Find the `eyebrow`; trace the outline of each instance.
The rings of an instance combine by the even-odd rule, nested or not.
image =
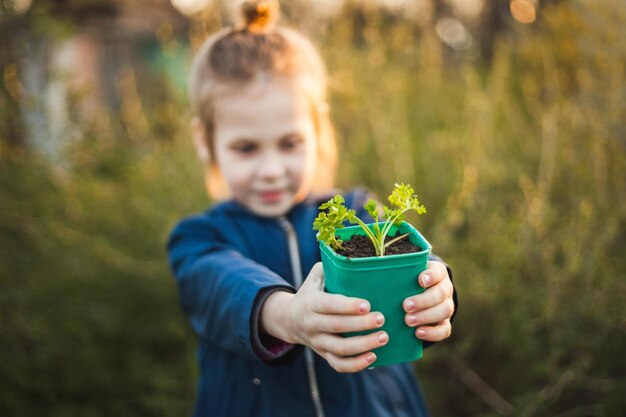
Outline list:
[[[302,139],[305,137],[299,132],[295,131],[283,135],[277,140],[281,141],[280,140],[288,139],[294,137],[299,138],[297,139]]]
[[[291,131],[293,132],[286,133],[278,137],[277,141],[281,141],[287,139],[293,138],[294,137],[303,141],[304,137],[300,132],[296,131]],[[260,141],[260,139],[248,136],[240,136],[228,141],[230,146],[230,144],[235,144],[238,142],[256,142]]]
[[[252,142],[257,141],[259,140],[251,137],[237,137],[229,141],[232,143],[241,142]]]

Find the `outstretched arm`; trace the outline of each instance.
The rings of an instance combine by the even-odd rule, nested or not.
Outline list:
[[[171,267],[177,282],[181,305],[191,324],[200,337],[223,349],[253,359],[268,360],[259,355],[259,347],[255,340],[255,331],[256,326],[254,310],[255,304],[261,292],[276,289],[295,292],[294,288],[281,277],[267,268],[247,258],[237,250],[224,242],[220,235],[219,228],[205,216],[196,216],[181,222],[173,231],[168,244],[168,253]]]

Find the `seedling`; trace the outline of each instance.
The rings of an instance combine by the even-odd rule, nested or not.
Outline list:
[[[373,244],[377,256],[384,256],[386,247],[409,235],[405,234],[386,242],[384,242],[392,226],[401,224],[405,217],[404,212],[413,211],[420,215],[426,213],[426,208],[419,201],[412,187],[408,184],[396,184],[393,191],[387,200],[396,208],[383,207],[382,221],[379,221],[379,203],[371,198],[363,207],[372,217],[375,221],[371,228],[358,218],[355,211],[344,206],[345,199],[340,195],[336,195],[328,201],[319,206],[321,211],[313,223],[313,229],[319,231],[316,239],[329,245],[335,251],[341,248],[343,241],[335,235],[335,229],[344,227],[344,221],[359,225]]]

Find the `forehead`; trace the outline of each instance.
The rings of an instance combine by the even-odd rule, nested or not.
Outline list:
[[[224,89],[215,101],[215,110],[214,119],[216,136],[239,137],[253,137],[284,134],[286,131],[300,128],[311,123],[311,107],[303,84],[293,79],[278,77],[258,77],[254,81],[244,84],[231,85]]]

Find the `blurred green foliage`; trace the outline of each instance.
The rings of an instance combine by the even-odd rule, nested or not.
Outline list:
[[[85,141],[72,150],[72,171],[53,166],[41,157],[15,149],[3,148],[0,168],[1,206],[0,213],[0,330],[0,416],[134,415],[139,416],[166,416],[190,414],[196,377],[193,338],[178,307],[175,285],[168,272],[164,246],[167,230],[182,214],[202,206],[202,184],[188,182],[196,173],[188,149],[169,144],[165,150],[159,143],[140,147],[125,146],[122,139],[84,137]]]
[[[414,221],[453,269],[461,303],[451,339],[432,348],[416,366],[435,416],[616,416],[626,414],[626,369],[622,355],[626,350],[626,325],[622,304],[626,288],[626,66],[626,9],[622,1],[557,2],[542,9],[537,24],[515,27],[497,39],[491,62],[451,59],[431,28],[416,30],[414,22],[395,20],[392,25],[373,10],[357,22],[350,8],[331,20],[317,39],[329,66],[333,115],[346,159],[341,162],[339,186],[367,185],[381,196],[396,181],[411,182],[430,213]],[[114,111],[96,121],[71,119],[81,138],[68,144],[62,163],[53,163],[33,150],[6,141],[14,123],[15,111],[10,93],[0,97],[0,120],[0,308],[0,416],[190,415],[195,389],[195,339],[178,308],[175,286],[167,268],[164,245],[169,230],[180,217],[208,207],[200,169],[188,140],[188,108],[180,91],[159,82],[158,73],[136,80],[130,73],[119,114]],[[123,114],[124,108],[136,109],[130,116]]]

